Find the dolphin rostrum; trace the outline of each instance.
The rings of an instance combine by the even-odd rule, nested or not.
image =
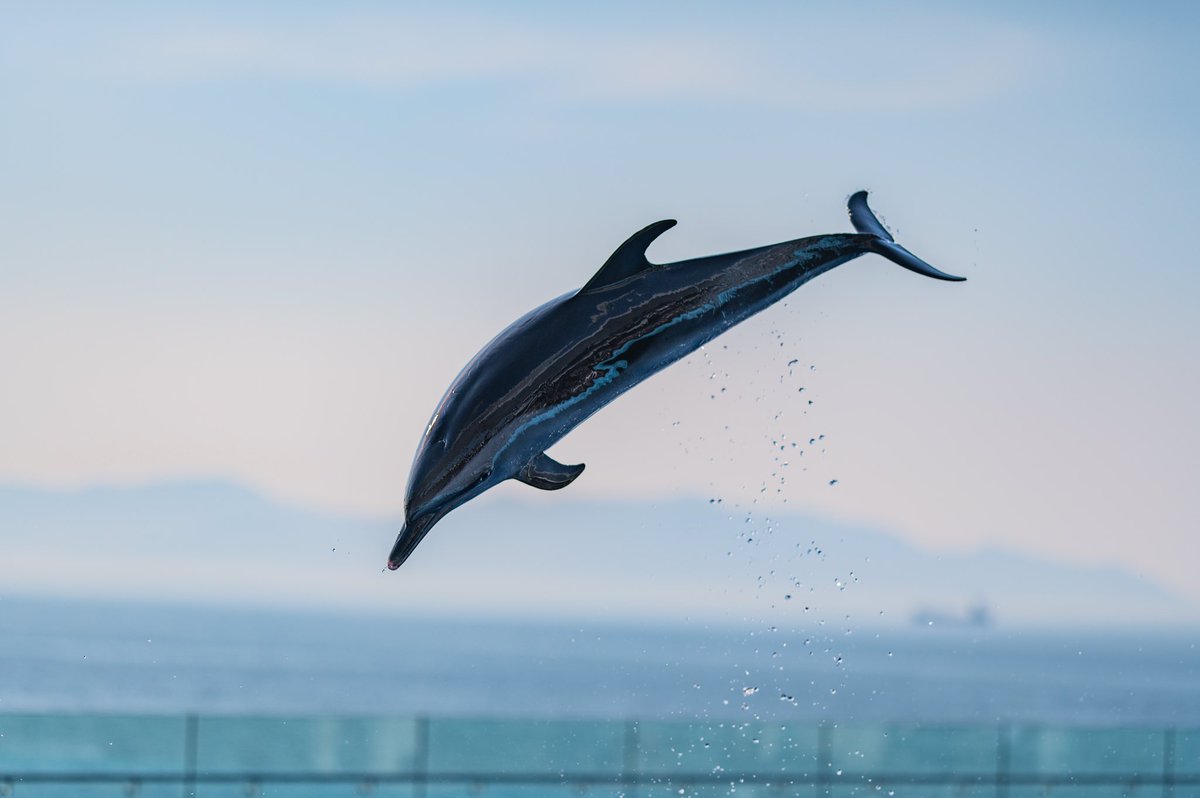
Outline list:
[[[937,270],[898,244],[869,209],[864,190],[849,197],[849,216],[857,233],[820,235],[742,251],[664,264],[650,264],[645,255],[648,246],[676,221],[658,221],[629,237],[582,288],[547,302],[505,328],[466,365],[439,402],[419,444],[407,486],[405,523],[389,555],[388,568],[397,569],[442,516],[499,483],[512,477],[544,491],[564,488],[580,475],[585,465],[564,465],[547,456],[544,451],[601,408],[654,373],[689,354],[728,329],[779,300],[812,278],[866,253],[876,253],[916,273],[942,280],[964,280]]]

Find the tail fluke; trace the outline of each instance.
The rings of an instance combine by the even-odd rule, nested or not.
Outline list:
[[[849,198],[848,206],[852,225],[859,232],[873,235],[877,237],[871,245],[871,250],[908,269],[931,278],[950,281],[964,281],[966,278],[948,274],[937,269],[919,258],[902,246],[895,243],[894,238],[873,213],[867,203],[867,191],[858,191]]]
[[[889,242],[894,242],[894,238],[873,213],[867,203],[867,191],[860,190],[849,197],[848,206],[851,222],[856,231],[863,233],[870,233],[878,236]]]

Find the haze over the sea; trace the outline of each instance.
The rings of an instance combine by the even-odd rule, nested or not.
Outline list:
[[[700,499],[653,502],[601,502],[575,499],[566,492],[534,495],[539,501],[518,501],[519,490],[482,498],[449,515],[405,568],[393,573],[383,567],[400,518],[375,519],[319,512],[273,501],[233,484],[185,482],[138,488],[98,488],[70,491],[0,488],[0,526],[7,534],[5,594],[13,596],[368,613],[372,615],[713,624],[732,628],[839,629],[864,631],[931,625],[981,628],[1197,628],[1200,611],[1188,596],[1170,591],[1127,568],[1080,566],[1064,561],[986,549],[942,552],[914,547],[892,530],[853,525],[786,509],[776,511]]]

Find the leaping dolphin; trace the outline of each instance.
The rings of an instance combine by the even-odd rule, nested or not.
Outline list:
[[[896,242],[868,207],[865,190],[852,194],[847,205],[855,234],[820,235],[732,253],[663,264],[650,264],[645,255],[648,246],[676,221],[657,221],[628,238],[581,289],[552,300],[512,323],[481,350],[458,375],[437,406],[418,446],[407,488],[404,525],[389,555],[388,569],[398,569],[441,517],[502,481],[514,478],[542,490],[556,490],[571,484],[584,469],[584,464],[564,465],[547,456],[544,451],[621,394],[822,273],[867,253],[876,253],[916,273],[942,280],[963,281],[930,266]]]

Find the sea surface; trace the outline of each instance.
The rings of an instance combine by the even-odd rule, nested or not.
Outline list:
[[[990,723],[1001,721],[1078,725],[1200,727],[1200,634],[1193,630],[1041,630],[917,627],[882,630],[814,624],[812,628],[714,627],[702,623],[662,626],[615,623],[346,615],[239,609],[53,601],[0,597],[0,712],[197,713],[247,715],[365,714],[543,718],[760,719]]]

